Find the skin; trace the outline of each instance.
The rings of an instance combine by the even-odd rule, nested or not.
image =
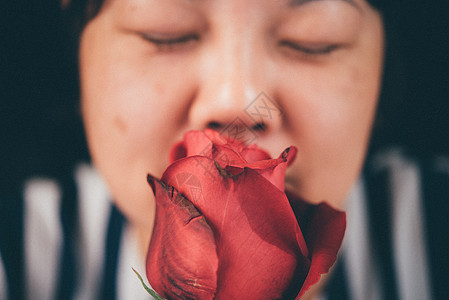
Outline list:
[[[168,164],[168,150],[187,130],[211,127],[219,131],[239,117],[247,127],[241,127],[247,137],[258,134],[254,141],[276,158],[287,146],[294,145],[298,148],[297,160],[288,170],[286,185],[308,201],[316,203],[324,200],[338,208],[343,208],[345,198],[358,176],[365,156],[378,100],[383,58],[383,29],[381,16],[364,1],[356,0],[352,3],[341,0],[310,1],[294,6],[285,1],[262,0],[195,0],[112,0],[106,2],[97,17],[88,23],[81,37],[80,52],[80,69],[82,92],[82,109],[89,146],[94,163],[106,180],[117,204],[140,234],[142,242],[148,240],[152,229],[155,203],[152,192],[146,182],[146,173],[161,176]],[[245,113],[261,103],[254,100],[262,92],[268,97],[272,115],[260,108],[264,115],[255,120]]]

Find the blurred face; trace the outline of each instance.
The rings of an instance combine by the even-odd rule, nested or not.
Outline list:
[[[288,146],[295,145],[298,149],[297,159],[287,173],[286,185],[310,202],[326,201],[336,207],[342,207],[347,194],[357,177],[364,158],[376,108],[381,74],[383,47],[382,23],[379,14],[363,0],[287,0],[283,1],[267,0],[112,0],[106,2],[98,16],[89,23],[82,34],[80,52],[80,66],[83,114],[90,150],[95,164],[105,178],[119,207],[137,225],[152,228],[154,199],[146,180],[147,172],[159,177],[168,165],[168,150],[188,130],[210,128],[223,131],[231,124],[239,128],[243,139],[256,143],[276,157]]]

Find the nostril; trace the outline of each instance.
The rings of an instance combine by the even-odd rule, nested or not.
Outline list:
[[[258,131],[262,132],[266,130],[266,125],[263,123],[258,123],[254,125],[253,124],[252,128],[254,131]]]
[[[208,123],[207,128],[216,130],[222,128],[222,125],[218,122],[212,121]]]
[[[238,118],[236,119],[240,120],[240,123],[232,122],[229,124],[223,124],[219,122],[214,121],[210,121],[207,126],[208,129],[210,129],[218,131],[228,127],[232,125],[232,127],[238,127],[245,128],[246,126],[247,130],[249,130],[257,132],[265,132],[267,129],[267,125],[263,122],[259,122],[251,126],[248,125]]]

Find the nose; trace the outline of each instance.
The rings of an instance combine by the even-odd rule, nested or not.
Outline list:
[[[255,136],[266,135],[277,130],[281,126],[282,111],[273,93],[274,89],[270,84],[270,74],[264,60],[262,51],[251,46],[251,42],[245,41],[240,41],[234,36],[224,43],[222,47],[210,49],[209,53],[204,56],[200,70],[201,75],[198,84],[197,90],[190,106],[188,116],[191,127],[198,129],[211,128],[226,134],[239,133],[247,140]]]

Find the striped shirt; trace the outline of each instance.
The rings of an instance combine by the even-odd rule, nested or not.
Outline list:
[[[88,164],[80,164],[75,170],[73,178],[60,181],[48,179],[33,179],[26,182],[22,195],[8,198],[0,202],[0,299],[151,299],[144,290],[131,268],[135,268],[143,275],[145,270],[142,258],[138,250],[137,241],[130,231],[125,219],[110,201],[110,196],[102,179]],[[449,227],[449,158],[437,158],[417,160],[409,158],[401,150],[393,149],[377,155],[367,161],[361,177],[350,193],[347,204],[348,226],[340,256],[319,299],[448,299],[449,259],[448,251]]]

